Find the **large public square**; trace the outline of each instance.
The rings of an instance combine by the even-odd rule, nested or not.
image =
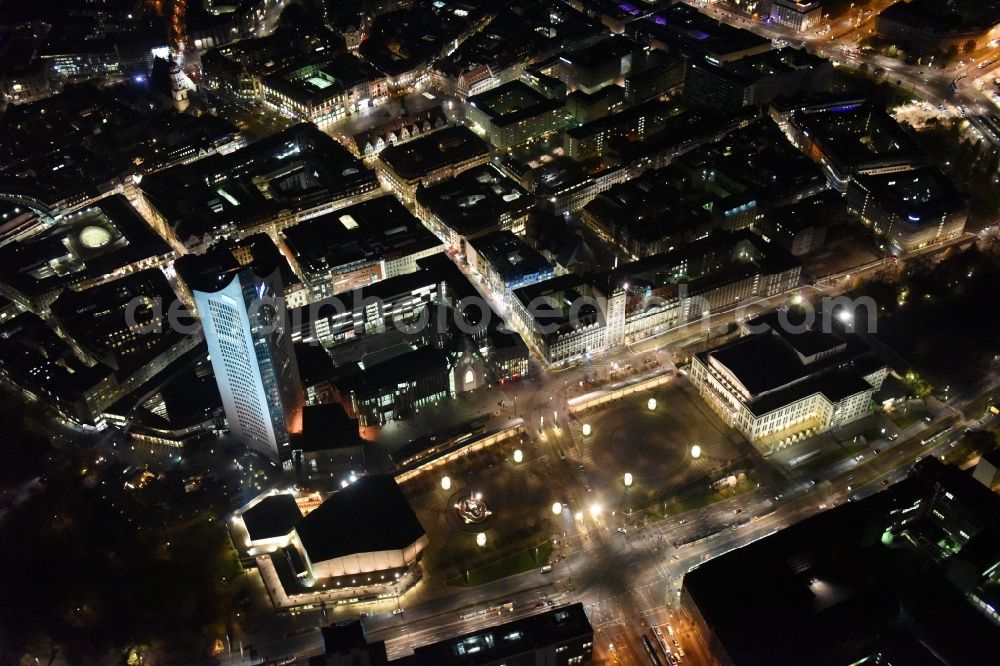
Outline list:
[[[519,434],[489,447],[469,452],[405,480],[403,488],[428,533],[431,543],[422,562],[426,585],[473,586],[546,564],[549,558],[558,561],[574,538],[585,538],[596,525],[628,531],[629,527],[663,518],[693,501],[705,504],[731,496],[739,491],[726,483],[733,478],[753,478],[757,460],[750,446],[706,408],[683,377],[649,389],[640,389],[582,413],[559,414],[541,427],[526,426]],[[462,501],[471,497],[481,502],[483,515],[468,518],[460,508]]]

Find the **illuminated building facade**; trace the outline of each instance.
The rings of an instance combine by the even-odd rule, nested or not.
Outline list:
[[[290,335],[287,333],[281,281],[277,270],[267,274],[249,269],[219,276],[214,287],[204,284],[196,286],[193,292],[200,317],[231,434],[273,461],[284,460],[291,453],[289,435],[301,429],[301,414],[304,398]]]

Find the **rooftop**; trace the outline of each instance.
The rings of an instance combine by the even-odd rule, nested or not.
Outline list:
[[[178,166],[146,176],[139,185],[143,194],[161,214],[182,243],[227,229],[239,229],[271,219],[282,210],[300,211],[378,188],[375,176],[345,148],[311,124],[299,124],[227,155],[216,155],[191,164]]]
[[[367,366],[363,370],[359,367],[354,369],[344,368],[345,373],[334,381],[341,395],[354,394],[359,401],[380,396],[387,390],[393,390],[398,384],[413,381],[427,374],[442,373],[448,369],[449,363],[448,355],[443,351],[434,347],[428,346],[402,353],[390,359]]]
[[[750,266],[766,274],[774,274],[793,269],[801,264],[787,250],[775,243],[768,242],[746,229],[733,232],[716,231],[704,238],[682,244],[674,250],[656,254],[620,266],[611,272],[607,279],[609,284],[618,285],[629,284],[631,290],[644,289],[655,289],[665,284],[673,284],[705,278],[731,267]]]
[[[293,495],[284,493],[267,496],[254,506],[241,514],[251,541],[256,541],[267,539],[281,538],[291,533],[295,526],[302,518],[302,514]]]
[[[294,99],[315,104],[339,95],[358,84],[377,79],[382,75],[366,62],[350,54],[343,53],[328,57],[317,58],[314,56],[304,62],[297,62],[265,78],[264,85]]]
[[[813,226],[822,226],[842,219],[846,214],[846,204],[842,195],[834,190],[824,190],[823,192],[790,205],[769,209],[765,214],[769,220],[773,220],[780,229],[790,233],[794,233]]]
[[[593,637],[593,629],[582,604],[576,603],[469,633],[428,645],[417,647],[414,652],[414,662],[422,666],[445,666],[449,664],[484,664],[505,663],[505,659],[512,659],[535,650],[577,639]]]
[[[447,45],[471,30],[474,24],[484,16],[489,4],[474,0],[438,0],[425,6],[419,5],[375,16],[359,49],[360,55],[388,76],[397,76],[426,64],[443,53]]]
[[[545,258],[510,231],[497,231],[475,239],[469,242],[480,257],[489,263],[507,284],[541,273],[552,274],[553,268]]]
[[[251,270],[259,277],[270,276],[274,271],[278,270],[284,287],[299,281],[269,236],[261,233],[246,237],[238,241],[220,241],[201,254],[186,254],[175,260],[175,267],[178,275],[190,289],[211,293],[219,290],[228,285],[236,274],[245,269]]]
[[[598,29],[590,22],[588,18],[572,7],[559,3],[522,3],[515,7],[505,7],[499,10],[496,17],[484,28],[464,41],[456,51],[438,60],[435,64],[435,68],[454,76],[482,65],[488,66],[495,73],[518,62],[524,62],[539,54],[563,47],[599,33]]]
[[[333,494],[297,524],[296,531],[310,560],[315,563],[349,555],[373,552],[404,549],[424,536],[424,530],[403,493],[392,476],[362,476],[346,487]]]
[[[464,236],[486,228],[499,227],[502,216],[507,215],[513,218],[521,217],[534,207],[534,199],[518,183],[507,176],[491,163],[464,171],[454,178],[417,191],[417,200],[420,205],[428,209],[445,224],[457,233]]]
[[[59,219],[47,226],[47,216],[39,217],[22,206],[3,204],[0,237],[0,281],[30,297],[91,279],[111,275],[123,267],[148,258],[163,256],[171,252],[170,246],[150,228],[123,196],[114,195]]]
[[[0,362],[8,378],[19,386],[37,395],[50,395],[63,402],[63,407],[77,403],[85,392],[89,391],[112,376],[114,370],[101,362],[89,367],[78,359],[71,347],[39,318],[33,314],[25,312],[0,325]]]
[[[759,36],[748,30],[739,29],[720,22],[686,4],[678,3],[662,11],[644,17],[632,23],[628,32],[637,35],[647,34],[668,44],[672,50],[707,55],[719,60],[737,57],[744,52],[751,51],[761,52],[770,49],[770,40]]]
[[[602,280],[600,276],[590,275],[566,274],[516,289],[513,294],[533,318],[537,326],[549,326],[555,329],[549,336],[553,337],[587,323],[603,322],[603,314],[595,303],[606,296],[594,284]],[[583,304],[574,310],[575,303]],[[589,301],[581,301],[585,297]]]
[[[977,664],[1000,648],[1000,629],[968,600],[965,587],[960,587],[950,565],[968,563],[978,574],[1000,559],[996,538],[991,540],[987,559],[977,546],[995,532],[999,498],[958,470],[929,457],[919,462],[908,478],[875,495],[834,508],[698,566],[684,577],[685,596],[691,599],[733,664],[807,663],[822,666],[874,660],[882,663]],[[924,548],[938,549],[929,539],[944,539],[970,518],[981,531],[956,553],[929,557]]]
[[[697,355],[703,363],[726,369],[750,394],[745,404],[756,415],[766,414],[776,408],[815,393],[823,393],[832,403],[871,387],[862,377],[884,365],[872,355],[867,345],[857,335],[843,331],[822,332],[814,327],[801,329],[783,325],[779,315],[773,313],[746,322],[756,332]]]
[[[882,17],[939,33],[950,33],[976,30],[985,32],[1000,22],[1000,3],[996,0],[979,0],[975,3],[961,0],[909,0],[905,2],[896,2],[880,12]]]
[[[525,119],[560,108],[564,105],[562,100],[548,98],[519,80],[515,80],[469,98],[467,104],[484,112],[495,126],[503,126],[519,122]]]
[[[969,195],[959,190],[936,166],[926,166],[900,173],[876,174],[865,174],[856,176],[858,184],[879,197],[880,203],[911,223],[917,224],[924,220],[930,221],[939,220],[942,216],[966,209],[968,205]]]
[[[107,362],[118,370],[122,379],[138,370],[175,344],[184,336],[172,328],[167,321],[167,313],[176,296],[167,278],[159,268],[152,268],[132,273],[114,281],[93,287],[83,292],[67,289],[51,304],[51,311],[59,323],[60,329],[90,354]],[[143,332],[139,327],[149,327]]]
[[[213,419],[222,409],[222,401],[214,374],[208,358],[206,344],[202,342],[171,364],[163,373],[170,375],[166,378],[156,377],[154,381],[161,382],[158,389],[150,396],[150,386],[141,387],[124,396],[109,409],[112,413],[125,415],[131,428],[138,431],[148,429],[154,432],[170,430],[181,431]]]
[[[69,86],[59,94],[33,103],[8,107],[0,133],[0,153],[5,164],[24,159],[37,157],[40,152],[56,152],[72,145],[81,145],[87,152],[100,157],[119,173],[134,171],[145,174],[181,159],[187,159],[235,140],[239,137],[239,131],[228,122],[208,114],[198,116],[162,111],[137,111],[138,104],[129,104],[123,88],[101,88],[88,84]]]
[[[727,73],[745,85],[749,85],[764,77],[779,75],[805,70],[814,70],[820,67],[829,66],[828,61],[812,54],[804,49],[785,47],[780,49],[773,50],[751,55],[735,60],[716,63],[709,62],[707,66],[713,66]]]
[[[364,445],[364,441],[360,438],[357,421],[349,418],[342,405],[335,403],[307,405],[303,408],[302,422],[302,431],[293,441],[293,449],[309,452],[325,451]]]
[[[424,227],[396,198],[390,195],[377,198],[313,218],[283,231],[286,244],[304,272],[311,275],[316,275],[358,262],[376,262],[410,254],[440,245],[440,240]]]
[[[465,126],[453,126],[444,128],[428,135],[399,144],[386,147],[379,155],[379,159],[391,167],[399,176],[408,181],[415,180],[444,167],[464,162],[475,157],[489,156],[490,146]]]
[[[851,104],[829,108],[797,110],[792,113],[789,121],[820,146],[827,157],[839,163],[843,169],[854,170],[885,163],[924,162],[923,155],[909,137],[887,112],[870,102],[861,105]]]

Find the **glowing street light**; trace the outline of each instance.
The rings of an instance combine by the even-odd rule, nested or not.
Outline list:
[[[563,507],[560,502],[554,502],[551,508],[553,515],[559,515],[562,513]]]
[[[602,510],[601,506],[595,503],[591,505],[589,510],[592,517],[595,518],[599,516]]]
[[[623,480],[625,487],[631,487],[633,483],[633,475],[630,473],[625,473]]]
[[[451,485],[451,480],[449,476],[442,476],[440,483],[442,489],[446,491],[450,489],[452,484]]]
[[[656,399],[654,398],[650,398],[647,402],[647,406],[650,411],[652,411],[656,409],[657,403]]]
[[[523,452],[519,449],[514,450],[513,458],[515,463],[521,463],[523,460]]]
[[[592,429],[590,425],[590,424],[585,423],[582,427],[582,433],[584,437],[588,437],[591,435]]]
[[[476,535],[476,542],[479,547],[485,547],[487,540],[486,533],[481,532]]]
[[[701,455],[702,451],[700,446],[696,444],[691,447],[690,454],[693,459],[698,459]]]
[[[853,313],[845,309],[841,309],[837,314],[837,318],[843,323],[848,323],[854,320]]]

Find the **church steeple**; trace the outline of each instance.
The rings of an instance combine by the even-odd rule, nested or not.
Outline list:
[[[186,82],[186,78],[178,62],[178,57],[171,57],[170,71],[170,83],[173,100],[173,105],[178,112],[183,112],[189,107],[190,103],[188,96],[188,88]]]

